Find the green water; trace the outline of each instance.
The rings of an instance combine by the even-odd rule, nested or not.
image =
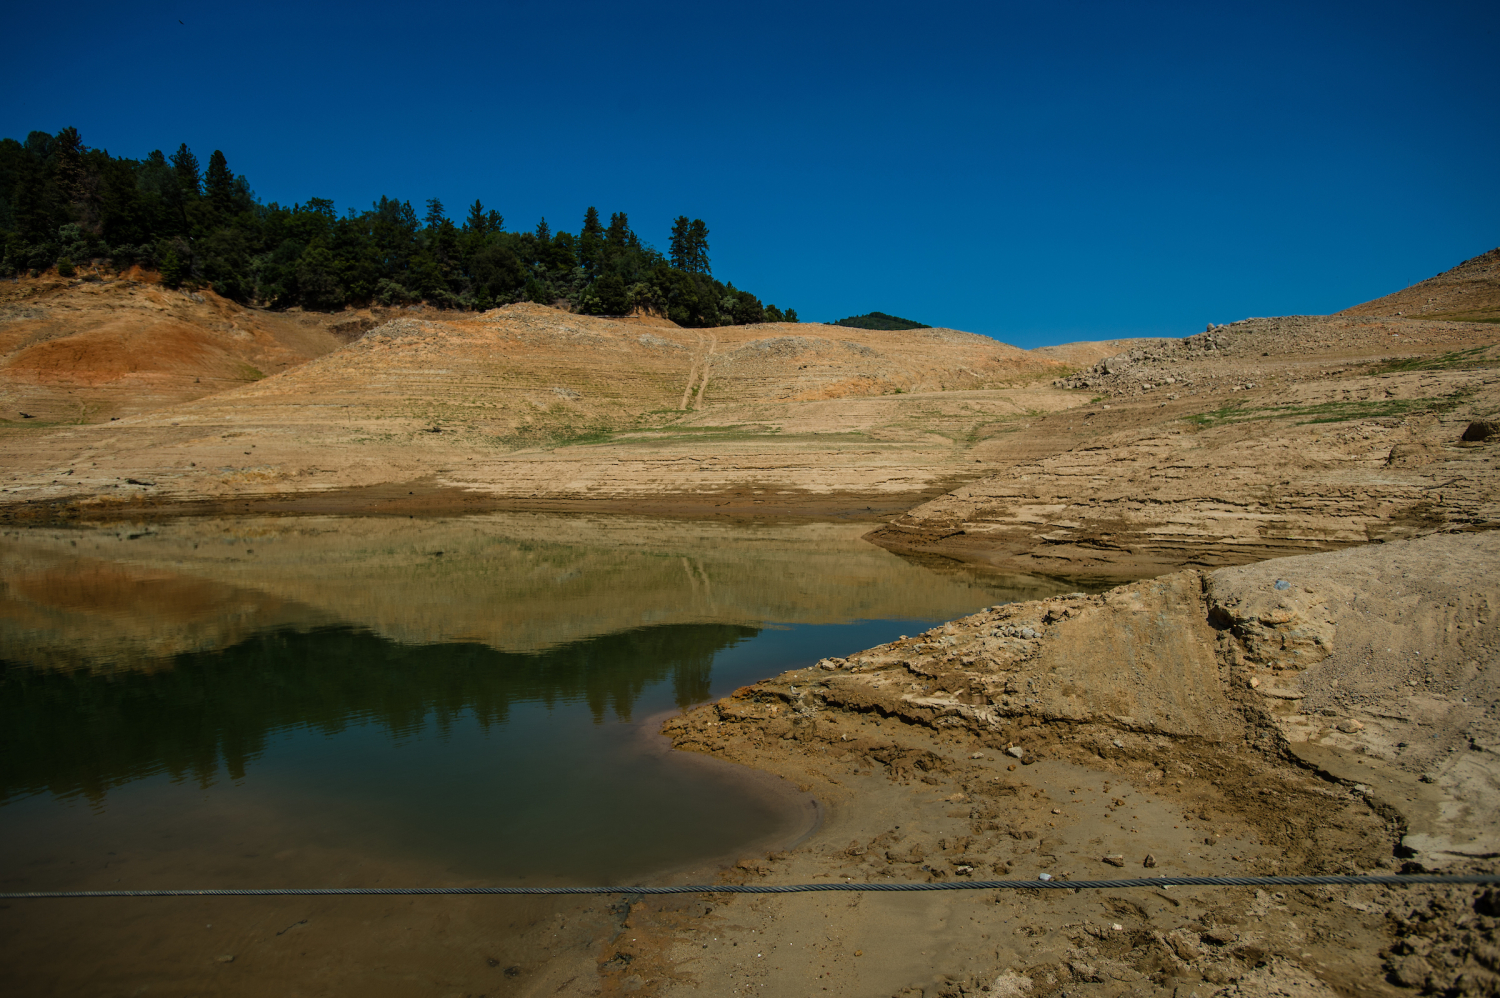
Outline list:
[[[733,527],[494,515],[448,521],[206,521],[131,529],[13,531],[5,537],[0,615],[0,882],[8,891],[119,887],[304,886],[407,883],[601,883],[697,872],[701,877],[742,849],[786,843],[809,830],[816,810],[792,789],[712,761],[668,751],[655,731],[661,715],[726,695],[740,685],[832,655],[843,655],[996,602],[1059,590],[1053,583],[934,573],[868,545],[848,526]]]

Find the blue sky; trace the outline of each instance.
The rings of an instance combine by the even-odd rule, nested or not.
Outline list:
[[[170,0],[129,7],[83,0],[66,10],[29,4],[8,12],[0,135],[78,126],[87,144],[134,157],[186,141],[204,162],[216,147],[266,202],[330,197],[344,210],[387,194],[420,203],[436,195],[455,217],[477,196],[515,228],[578,226],[586,206],[627,211],[638,233],[661,248],[678,213],[707,220],[715,274],[812,320],[878,310],[991,335],[1022,346],[1133,335],[1184,335],[1244,316],[1333,311],[1419,281],[1500,244],[1499,4],[905,3],[499,3],[202,5]]]

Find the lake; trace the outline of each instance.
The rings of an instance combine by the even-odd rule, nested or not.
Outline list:
[[[656,731],[662,717],[782,671],[868,647],[998,602],[1044,596],[1074,588],[1052,580],[1003,578],[916,564],[861,541],[862,524],[720,523],[556,514],[489,514],[462,518],[206,518],[5,532],[0,556],[0,881],[6,890],[178,887],[410,886],[710,882],[717,868],[748,851],[782,848],[813,830],[818,809],[792,786],[718,761],[669,751]],[[11,967],[21,945],[41,976],[16,978],[31,987],[70,988],[161,973],[185,944],[165,929],[198,899],[176,907],[160,901],[24,902],[0,911],[0,952]],[[93,952],[130,951],[80,980],[63,962],[62,923],[72,935],[95,919]],[[158,954],[152,966],[129,970],[141,945]],[[259,910],[236,900],[221,911]]]

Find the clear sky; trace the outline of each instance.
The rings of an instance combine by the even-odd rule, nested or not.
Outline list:
[[[386,194],[420,204],[436,195],[456,218],[475,197],[504,214],[509,228],[533,228],[540,217],[576,232],[586,206],[627,211],[637,232],[661,249],[678,213],[708,221],[714,273],[812,321],[876,310],[995,336],[1021,346],[1132,335],[1184,335],[1243,316],[1334,311],[1426,278],[1500,243],[1500,3],[1176,3],[592,2],[207,4],[160,0],[137,5],[81,1],[10,7],[1,73],[0,135],[77,126],[88,145],[135,157],[186,141],[204,163],[216,147],[266,202],[331,197],[342,212]]]

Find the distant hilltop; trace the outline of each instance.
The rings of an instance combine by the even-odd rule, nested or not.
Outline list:
[[[931,328],[928,324],[921,323],[876,311],[865,314],[836,320],[835,325],[857,328],[879,330],[899,330]]]
[[[102,269],[121,273],[135,265],[158,274],[167,288],[208,289],[241,304],[331,312],[348,307],[399,306],[420,302],[443,309],[480,311],[524,301],[605,317],[646,312],[692,328],[798,321],[795,309],[782,309],[712,275],[707,226],[702,219],[676,218],[665,255],[632,232],[626,212],[614,212],[606,223],[595,207],[587,207],[578,233],[552,229],[544,217],[533,231],[511,231],[500,213],[475,200],[455,222],[438,198],[429,198],[422,216],[408,201],[383,196],[368,209],[338,212],[330,199],[312,197],[289,206],[259,201],[245,176],[233,174],[222,151],[214,150],[205,170],[185,143],[169,156],[158,149],[139,161],[88,147],[71,126],[54,135],[34,130],[22,141],[0,137],[0,276],[55,271],[61,277],[97,277]]]

